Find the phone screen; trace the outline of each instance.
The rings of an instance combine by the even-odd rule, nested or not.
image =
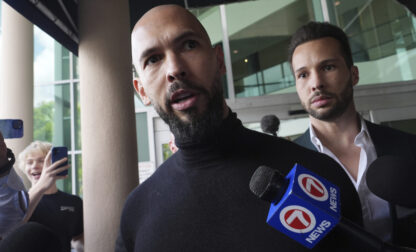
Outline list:
[[[1,119],[0,122],[0,130],[3,135],[3,136],[5,139],[14,138],[19,138],[23,137],[23,121],[19,119]]]
[[[52,150],[52,163],[54,163],[59,160],[60,160],[65,157],[68,157],[68,152],[66,147],[62,146],[63,147],[53,147]],[[66,170],[57,174],[60,176],[64,176],[68,174],[68,170]],[[68,164],[68,161],[67,161],[58,167],[57,168],[64,166]]]

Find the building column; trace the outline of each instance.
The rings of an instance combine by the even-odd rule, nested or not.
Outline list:
[[[23,138],[17,139],[7,139],[6,143],[9,148],[12,149],[16,156],[29,144],[33,141],[33,71],[33,24],[6,3],[2,2],[2,37],[1,56],[0,85],[0,119],[22,119],[24,123],[24,134]],[[21,176],[24,178],[26,187],[30,184],[26,176]],[[16,169],[19,174],[22,175],[18,169]]]
[[[114,251],[115,241],[118,233],[121,213],[127,194],[138,184],[138,164],[136,138],[134,104],[134,91],[132,85],[132,70],[130,40],[129,7],[127,0],[91,0],[87,1],[79,1],[79,21],[80,33],[79,54],[82,151],[83,175],[84,223],[85,251]]]

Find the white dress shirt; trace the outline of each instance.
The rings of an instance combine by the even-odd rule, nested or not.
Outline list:
[[[345,171],[354,185],[358,193],[361,203],[363,215],[364,226],[366,230],[372,233],[384,241],[391,241],[392,224],[388,202],[373,194],[368,188],[366,180],[366,172],[368,167],[377,157],[375,148],[368,131],[365,121],[361,118],[361,129],[355,138],[354,144],[361,149],[358,170],[357,180],[355,180],[336,156],[327,148],[323,145],[316,135],[311,124],[309,124],[310,136],[312,142],[319,152],[326,154],[338,162]],[[343,204],[348,204],[348,202],[340,202]]]

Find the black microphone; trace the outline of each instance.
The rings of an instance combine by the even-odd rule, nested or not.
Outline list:
[[[299,196],[301,191],[292,192],[298,190],[292,185],[298,183],[302,187],[301,182],[305,175],[305,174],[309,174],[310,178],[315,179],[315,187],[319,187],[324,191],[328,191],[328,189],[324,188],[324,187],[331,182],[320,181],[318,175],[311,175],[312,173],[301,167],[304,170],[297,171],[299,164],[294,167],[285,178],[278,170],[265,166],[261,166],[254,172],[249,185],[251,191],[258,197],[271,203],[268,219],[275,213],[271,213],[272,209],[276,212],[276,205],[284,205],[285,201],[292,201],[290,198],[292,194],[296,194],[297,201],[302,200],[302,206],[307,206],[312,202],[311,199],[306,200],[305,196]],[[382,241],[375,236],[362,229],[361,227],[349,220],[341,216],[337,226],[349,235],[357,239],[366,250],[367,251],[380,251],[384,252],[403,251],[416,251],[412,249],[396,247]],[[284,232],[290,237],[305,245],[303,240],[301,241],[293,235],[274,224],[267,222],[272,226],[279,231]],[[304,212],[315,213],[319,211],[315,209],[305,209],[307,210]],[[292,177],[289,184],[289,177]],[[329,185],[329,190],[332,191],[332,189]],[[287,224],[282,225],[287,227]],[[282,218],[279,220],[283,222]],[[282,215],[280,212],[280,218]]]
[[[277,116],[273,115],[265,115],[261,120],[261,128],[264,133],[268,133],[274,135],[272,136],[277,136],[277,133],[275,133],[279,130],[280,122],[280,121]]]
[[[409,208],[416,208],[416,188],[415,184],[416,174],[416,160],[398,156],[381,156],[370,164],[367,171],[366,179],[368,187],[374,194],[390,203]]]
[[[413,185],[416,178],[416,160],[409,158],[398,156],[383,156],[376,159],[368,168],[366,178],[368,188],[376,195],[389,203],[391,220],[393,225],[392,240],[393,243],[411,247],[415,247],[416,245],[414,241],[416,233],[416,227],[415,223],[416,215],[411,209],[416,209],[416,200],[414,196],[416,192],[416,187]],[[405,207],[410,209],[404,211],[404,213],[402,208],[402,214],[398,214],[397,206]]]

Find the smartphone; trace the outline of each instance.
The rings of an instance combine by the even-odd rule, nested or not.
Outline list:
[[[1,119],[0,122],[0,130],[2,134],[5,139],[14,138],[19,138],[23,137],[23,121],[19,119]]]
[[[55,162],[60,160],[65,157],[68,157],[68,152],[67,147],[61,146],[63,147],[53,147],[52,150],[52,163],[56,163]],[[68,174],[68,170],[66,170],[57,174],[60,176],[64,176]],[[68,164],[68,161],[67,161],[58,167],[57,168],[64,166]]]

